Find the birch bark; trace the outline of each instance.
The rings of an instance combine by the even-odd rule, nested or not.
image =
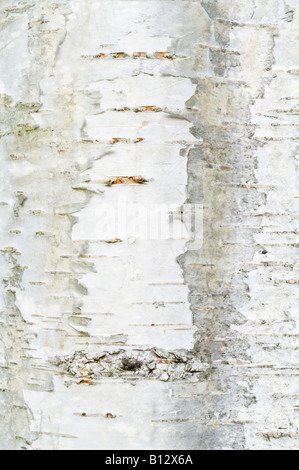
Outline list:
[[[38,0],[2,0],[0,11],[0,156],[1,160],[0,213],[1,298],[0,315],[0,449],[295,449],[298,445],[297,399],[298,303],[298,94],[297,90],[298,6],[295,0],[198,0]],[[192,243],[193,232],[187,231],[180,214],[191,204],[202,218],[203,236],[197,226],[199,244]],[[166,221],[171,213],[176,237],[159,236],[157,210]]]

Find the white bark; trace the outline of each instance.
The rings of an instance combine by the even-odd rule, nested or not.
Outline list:
[[[0,311],[0,449],[296,449],[298,441],[297,400],[298,301],[297,297],[298,243],[298,138],[297,45],[299,12],[295,0],[201,0],[55,0],[3,0],[0,9],[0,94],[1,222],[0,239],[2,293]],[[161,205],[165,217],[187,204],[203,207],[203,240],[196,250],[186,234],[178,239],[147,238],[144,210]],[[175,226],[180,229],[184,226],[176,214]],[[158,230],[151,221],[150,230]],[[115,229],[115,215],[120,225]]]

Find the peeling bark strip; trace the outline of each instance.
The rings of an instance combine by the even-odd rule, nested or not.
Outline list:
[[[166,108],[162,108],[154,106],[138,106],[140,107],[128,108],[130,107],[116,108],[112,109],[112,111],[122,112],[126,111],[141,112],[160,112],[165,111],[168,109]]]
[[[176,57],[173,53],[169,52],[165,51],[167,52],[156,52],[149,54],[151,53],[143,52],[136,52],[130,55],[124,52],[119,52],[106,54],[104,53],[100,53],[97,57],[101,59],[124,59],[128,58],[139,59],[175,59]]]
[[[123,176],[119,177],[111,177],[106,184],[109,186],[115,184],[143,184],[147,182],[148,180],[141,176],[131,176],[129,177]]]
[[[2,0],[0,8],[0,149],[1,169],[0,202],[0,449],[56,450],[61,449],[298,449],[298,300],[295,290],[298,285],[298,76],[297,55],[299,7],[295,0],[43,0]],[[145,224],[134,212],[125,212],[125,207],[158,205],[181,229],[183,208],[188,204],[202,206],[204,235],[201,246],[192,244],[192,228],[181,237],[143,238],[138,230]],[[111,231],[114,213],[122,215],[126,223],[127,233]]]

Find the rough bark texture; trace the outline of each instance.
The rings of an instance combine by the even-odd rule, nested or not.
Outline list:
[[[2,0],[0,8],[0,129],[1,191],[0,270],[2,291],[0,313],[0,449],[298,449],[298,143],[298,5],[295,0]],[[195,251],[188,240],[145,240],[136,230],[132,213],[130,233],[102,237],[104,226],[109,225],[109,213],[102,208],[120,206],[125,198],[130,204],[164,204],[167,213],[189,202],[203,207],[203,244]]]

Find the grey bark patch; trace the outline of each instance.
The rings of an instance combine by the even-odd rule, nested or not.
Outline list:
[[[140,378],[151,378],[166,381],[188,380],[192,376],[196,376],[198,380],[202,377],[202,373],[207,370],[208,365],[201,362],[195,359],[190,351],[177,351],[173,352],[154,348],[150,350],[117,350],[113,352],[104,351],[93,356],[83,351],[78,351],[70,356],[59,356],[53,359],[52,363],[73,376],[78,378],[87,377],[95,381],[107,376],[129,378],[135,377]]]

